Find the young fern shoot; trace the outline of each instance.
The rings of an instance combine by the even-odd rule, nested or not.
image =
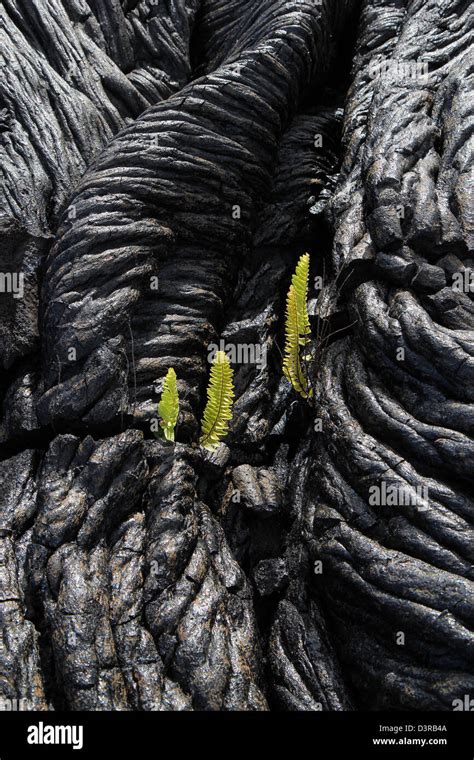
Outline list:
[[[224,351],[217,351],[210,372],[210,378],[207,390],[207,401],[201,425],[200,445],[204,448],[211,451],[216,448],[228,431],[228,423],[232,418],[232,408],[234,396],[233,371],[228,358]]]
[[[307,380],[304,374],[300,357],[300,341],[301,337],[300,326],[298,315],[295,290],[293,285],[291,285],[288,293],[287,300],[285,337],[285,352],[283,366],[283,371],[285,376],[294,388],[303,398],[307,398],[310,393]]]
[[[307,307],[310,257],[307,253],[300,257],[288,292],[287,299],[285,331],[285,343],[283,367],[283,373],[294,389],[304,398],[311,398],[312,390],[309,386],[308,379],[304,371],[301,361],[301,351],[309,341],[311,331]]]
[[[296,307],[300,332],[299,339],[299,344],[304,347],[309,341],[309,337],[311,334],[310,322],[307,308],[309,277],[310,256],[306,253],[300,257],[296,267],[295,273],[293,274],[291,283],[295,291]]]
[[[164,436],[166,440],[175,441],[174,431],[178,417],[179,411],[179,398],[176,380],[176,374],[173,368],[169,368],[164,381],[162,393],[158,407],[158,411],[160,419],[160,427],[162,428]]]

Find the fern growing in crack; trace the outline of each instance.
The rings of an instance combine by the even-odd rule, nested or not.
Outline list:
[[[210,373],[210,378],[207,390],[207,401],[201,425],[201,432],[200,443],[203,448],[213,450],[228,431],[228,423],[232,418],[232,409],[234,396],[233,371],[228,358],[224,351],[217,351]]]
[[[301,351],[307,345],[311,331],[307,306],[309,273],[309,254],[305,254],[300,257],[288,292],[287,299],[285,330],[285,342],[283,366],[283,373],[296,391],[304,398],[309,398],[313,395],[309,385],[306,371],[302,364],[302,360],[307,361],[306,355],[301,356]]]
[[[308,253],[301,256],[297,264],[295,272],[292,277],[292,283],[295,293],[296,307],[300,332],[299,339],[299,344],[304,347],[309,341],[309,337],[311,333],[310,323],[307,306],[308,295],[309,273],[310,258]]]
[[[169,368],[164,381],[162,393],[158,407],[158,411],[160,419],[160,426],[166,439],[170,441],[174,441],[174,431],[178,417],[179,411],[179,398],[176,380],[176,374],[173,368]]]

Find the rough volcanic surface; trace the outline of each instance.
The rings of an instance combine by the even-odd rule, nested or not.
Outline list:
[[[474,697],[474,235],[472,209],[474,150],[474,14],[467,0],[13,0],[4,0],[1,9],[0,145],[3,185],[0,215],[0,703],[24,699],[31,710],[232,711],[452,710],[457,701]],[[306,250],[312,258],[308,307],[318,361],[310,363],[312,398],[304,401],[282,375],[285,299],[295,263]],[[197,445],[212,351],[228,350],[234,372],[235,402],[229,434],[213,453]],[[181,404],[175,443],[155,437],[159,396],[168,367],[176,369]]]

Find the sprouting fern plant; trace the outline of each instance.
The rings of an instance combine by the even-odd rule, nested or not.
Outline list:
[[[297,392],[304,398],[308,398],[310,391],[307,380],[303,371],[300,355],[300,345],[301,333],[299,327],[298,313],[295,290],[293,285],[291,285],[288,293],[287,302],[285,335],[285,352],[283,364],[283,371],[285,376]]]
[[[207,401],[201,425],[201,432],[200,443],[205,449],[212,450],[217,446],[222,438],[228,432],[228,423],[232,418],[232,408],[234,396],[233,371],[228,358],[224,351],[217,351],[210,372],[210,378],[207,390]]]
[[[158,411],[160,419],[160,427],[162,428],[165,438],[170,441],[174,441],[174,430],[177,422],[179,411],[179,398],[176,379],[176,374],[173,368],[169,368],[164,381],[162,393],[158,407]]]
[[[310,323],[307,306],[309,277],[310,256],[306,253],[300,257],[296,267],[295,272],[292,277],[292,283],[295,293],[296,306],[300,333],[299,338],[299,344],[303,346],[308,343],[311,332]]]
[[[309,272],[309,254],[304,254],[299,259],[287,296],[287,301],[285,331],[285,344],[283,366],[283,373],[297,392],[304,398],[308,398],[312,396],[307,377],[302,365],[301,349],[309,342],[310,324],[307,307]]]

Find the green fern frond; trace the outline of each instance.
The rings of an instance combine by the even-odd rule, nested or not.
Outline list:
[[[211,450],[215,448],[228,430],[228,423],[232,418],[232,408],[234,396],[233,371],[228,358],[224,351],[217,351],[210,373],[210,378],[207,390],[207,402],[202,421],[200,443],[204,448]]]
[[[297,264],[295,272],[292,277],[292,285],[295,291],[296,306],[298,317],[299,332],[298,341],[299,345],[304,345],[308,342],[310,333],[310,323],[307,308],[310,258],[308,253],[301,256]]]
[[[158,407],[158,411],[160,418],[160,427],[162,428],[165,438],[170,441],[174,441],[174,430],[178,418],[179,410],[179,398],[176,380],[176,374],[173,368],[169,368],[164,381],[162,393]]]
[[[285,333],[285,343],[283,367],[283,373],[297,392],[304,398],[311,397],[312,391],[309,387],[307,378],[303,369],[301,362],[300,350],[309,342],[309,337],[311,333],[309,317],[307,307],[310,259],[309,254],[303,254],[297,264],[288,293],[287,298]]]
[[[297,392],[304,398],[308,398],[311,394],[308,384],[301,365],[300,354],[300,337],[302,334],[299,316],[297,297],[294,285],[292,284],[289,289],[287,299],[285,334],[285,346],[283,366],[283,373]]]

